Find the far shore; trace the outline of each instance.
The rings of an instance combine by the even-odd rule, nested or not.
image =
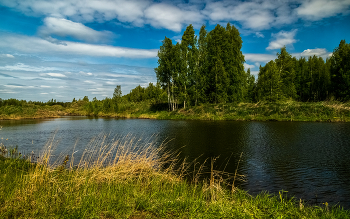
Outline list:
[[[59,118],[63,116],[91,116],[103,118],[143,119],[180,120],[198,120],[243,121],[291,121],[324,122],[350,122],[350,103],[328,102],[312,102],[306,103],[290,101],[291,102],[271,103],[262,102],[260,103],[212,104],[206,104],[198,106],[192,106],[185,109],[181,108],[171,111],[163,108],[159,109],[152,109],[152,103],[136,103],[125,110],[121,110],[117,112],[107,112],[103,110],[90,112],[84,108],[84,104],[73,104],[67,107],[59,105],[47,106],[42,107],[36,106],[20,106],[22,107],[4,106],[0,107],[0,120],[40,119]]]

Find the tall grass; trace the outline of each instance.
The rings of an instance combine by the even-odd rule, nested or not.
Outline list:
[[[105,136],[101,136],[90,143],[77,160],[75,150],[68,156],[64,154],[53,160],[54,149],[57,145],[54,140],[49,141],[44,150],[33,163],[19,158],[6,158],[1,155],[0,164],[1,181],[0,196],[0,218],[152,218],[283,218],[350,218],[350,212],[337,207],[321,206],[306,206],[302,201],[287,197],[282,191],[278,197],[263,192],[254,198],[246,192],[234,187],[231,180],[238,175],[215,170],[215,159],[211,159],[209,170],[210,178],[203,181],[200,176],[206,169],[204,164],[199,165],[195,162],[188,163],[177,159],[176,153],[169,153],[164,146],[155,147],[152,142],[142,143],[135,138],[128,136],[108,143]],[[232,186],[230,190],[227,186]]]

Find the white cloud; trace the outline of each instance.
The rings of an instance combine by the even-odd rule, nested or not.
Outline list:
[[[40,37],[41,35],[44,39],[48,39],[52,43],[55,39],[50,36],[55,35],[63,37],[70,36],[80,40],[91,42],[104,42],[108,40],[108,39],[112,37],[113,33],[109,31],[96,31],[80,23],[78,23],[68,20],[62,18],[48,17],[44,19],[44,26],[40,27],[38,32],[39,32]]]
[[[21,89],[26,87],[22,85],[4,85],[5,87],[10,88],[21,88]]]
[[[128,22],[137,24],[142,23],[143,11],[150,3],[149,1],[145,0],[84,0],[77,1],[73,0],[62,0],[58,1],[54,0],[16,0],[6,1],[2,0],[2,4],[9,7],[14,7],[23,12],[29,15],[40,16],[50,16],[74,18],[73,20],[87,22],[100,21],[109,21],[116,18],[123,22]]]
[[[145,18],[147,19],[147,23],[150,23],[153,27],[164,28],[177,32],[181,31],[183,24],[196,23],[202,23],[204,16],[198,11],[192,10],[188,10],[180,9],[179,7],[168,4],[162,3],[154,4],[149,7],[145,10]]]
[[[107,81],[106,84],[112,85],[116,85],[117,82],[115,81]]]
[[[0,93],[5,94],[15,94],[20,92],[11,91],[13,90],[0,90]]]
[[[99,56],[119,57],[134,58],[156,58],[158,49],[135,49],[131,48],[119,47],[104,45],[98,45],[75,42],[63,41],[61,42],[65,45],[59,44],[54,44],[40,38],[36,37],[32,37],[20,35],[3,35],[0,44],[0,48],[6,48],[16,50],[21,52],[36,53],[43,53],[58,54],[66,56],[69,55],[76,55]]]
[[[255,68],[255,65],[250,65],[246,63],[242,64],[244,65],[244,69],[247,70],[249,68]]]
[[[245,58],[246,61],[255,62],[268,62],[275,59],[276,57],[275,55],[267,54],[248,53],[246,53],[244,54]]]
[[[237,21],[241,23],[244,29],[260,30],[269,29],[274,26],[280,25],[289,24],[296,20],[296,18],[291,10],[288,6],[288,2],[282,1],[274,1],[268,0],[266,1],[246,1],[242,2],[238,1],[228,1],[212,2],[208,3],[203,11],[203,13],[207,15],[212,22],[229,21]]]
[[[14,58],[14,56],[10,54],[0,54],[0,57],[13,58]]]
[[[202,24],[205,18],[197,7],[192,7],[192,5],[183,5],[178,2],[154,3],[148,0],[82,0],[78,1],[68,0],[60,0],[62,1],[50,0],[46,1],[40,0],[13,0],[13,2],[3,2],[4,6],[13,7],[29,15],[51,17],[45,20],[45,28],[42,29],[53,33],[65,35],[67,32],[71,34],[77,35],[73,27],[92,33],[91,29],[89,31],[82,25],[78,23],[95,22],[102,22],[111,21],[116,19],[122,23],[128,23],[138,27],[149,24],[157,28],[164,28],[175,31],[181,31],[182,26],[189,23],[196,24]],[[49,26],[53,24],[56,25],[55,27]],[[72,20],[71,23],[66,19]],[[49,40],[53,41],[52,39],[48,37]],[[58,29],[59,26],[63,30]],[[54,20],[52,17],[57,17]],[[94,31],[94,36],[97,34]]]
[[[209,21],[209,23],[232,22],[239,22],[243,29],[256,31],[263,30],[290,24],[297,21],[300,18],[313,21],[341,14],[348,14],[350,4],[349,0],[289,0],[282,1],[270,0],[250,0],[246,1],[232,0],[227,0],[215,1],[211,0],[203,1],[189,1],[187,4],[182,1],[164,1],[138,0],[59,0],[0,0],[1,4],[5,6],[15,8],[20,11],[32,16],[41,16],[61,18],[58,23],[69,25],[61,28],[67,30],[63,34],[59,29],[46,27],[52,32],[64,35],[68,33],[77,35],[72,27],[82,28],[89,33],[93,33],[91,37],[85,36],[91,41],[97,33],[78,23],[115,21],[123,25],[140,27],[147,24],[157,28],[165,28],[176,32],[180,31],[185,24],[195,24],[200,25]],[[55,41],[48,36],[47,40]],[[86,38],[78,34],[78,37]],[[69,19],[73,23],[68,23]]]
[[[257,80],[257,78],[259,73],[259,72],[260,71],[252,71],[250,72],[252,76],[253,74]]]
[[[256,32],[255,35],[259,38],[264,38],[264,35],[260,32]]]
[[[88,16],[94,16],[95,19],[110,20],[117,19],[122,22],[128,22],[132,23],[137,26],[143,25],[144,21],[143,17],[144,15],[144,11],[150,3],[149,1],[145,0],[116,0],[112,1],[108,0],[96,1],[84,0],[86,1],[81,1],[85,6],[81,6],[87,11],[81,11],[81,13]],[[97,12],[97,16],[93,15]]]
[[[39,75],[44,76],[50,76],[52,77],[63,78],[67,76],[61,73],[42,73]]]
[[[80,74],[84,76],[91,76],[94,75],[90,72],[87,73],[83,71],[79,71],[79,75]]]
[[[300,53],[293,53],[292,56],[294,56],[298,58],[303,57],[307,57],[305,58],[312,56],[323,57],[321,58],[326,59],[332,56],[332,52],[328,52],[325,48],[318,48],[314,49],[307,49]]]
[[[301,6],[296,9],[296,13],[301,17],[308,20],[319,20],[325,18],[334,16],[340,14],[345,14],[349,13],[350,1],[348,0],[305,0],[307,1],[302,1]]]
[[[181,43],[182,37],[182,35],[175,35],[177,36],[173,36],[171,39],[179,43]]]
[[[7,70],[1,70],[0,74],[5,76],[0,78],[0,90],[5,90],[0,92],[1,98],[6,99],[11,98],[46,101],[45,95],[40,95],[40,93],[45,93],[56,92],[54,97],[60,101],[71,101],[74,97],[77,99],[87,96],[91,98],[95,96],[99,99],[103,98],[102,95],[108,95],[110,98],[116,85],[122,85],[123,94],[127,94],[132,89],[139,85],[146,85],[150,82],[156,83],[156,76],[153,68],[124,65],[100,63],[102,64],[84,62],[83,65],[80,59],[74,61],[70,59],[66,60],[61,59],[56,61],[39,59],[37,56],[23,56],[21,55],[15,58],[21,62],[21,68],[17,68],[16,63],[7,66],[15,66],[17,70],[13,70],[7,67]],[[58,69],[53,71],[46,70],[48,67]],[[93,88],[102,88],[104,89],[91,90]],[[31,92],[22,92],[28,90],[29,88]],[[6,65],[7,61],[0,65]],[[31,69],[34,71],[27,70]]]
[[[329,53],[328,53],[326,49],[322,48],[319,49],[319,48],[315,49],[310,49],[304,50],[301,54],[301,56],[322,56],[328,54],[326,53],[331,54]]]
[[[295,43],[296,41],[294,38],[296,34],[297,30],[295,29],[288,32],[289,31],[283,31],[283,30],[275,34],[272,34],[273,41],[270,41],[269,46],[265,49],[270,50],[279,49],[285,46]]]
[[[39,93],[43,95],[48,95],[48,93]]]
[[[85,81],[84,82],[84,83],[91,84],[95,84],[97,82],[87,80]]]
[[[31,66],[21,63],[17,63],[16,65],[12,65],[0,66],[0,70],[17,71],[31,71],[38,72],[47,71],[58,70],[58,68],[52,67],[43,67]]]

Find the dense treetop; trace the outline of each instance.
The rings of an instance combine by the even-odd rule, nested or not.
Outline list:
[[[245,72],[243,67],[244,57],[241,51],[242,41],[238,30],[228,23],[226,27],[218,25],[208,33],[203,25],[200,30],[198,38],[195,34],[192,25],[188,26],[183,35],[181,43],[173,44],[171,39],[165,37],[158,53],[158,66],[155,70],[158,81],[168,96],[169,109],[173,110],[177,108],[179,104],[183,102],[183,107],[200,103],[216,103],[262,101],[273,101],[289,99],[301,101],[320,101],[333,98],[344,101],[350,99],[350,47],[343,39],[331,57],[324,60],[320,57],[313,56],[307,59],[303,57],[298,59],[290,55],[284,46],[277,54],[277,58],[268,62],[265,66],[260,68],[257,80],[250,73],[250,68]]]

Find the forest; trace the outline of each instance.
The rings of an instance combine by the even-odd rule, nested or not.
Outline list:
[[[281,48],[277,55],[276,59],[269,62],[264,66],[260,66],[257,80],[251,75],[250,70],[244,71],[244,56],[241,51],[242,41],[238,30],[228,23],[225,28],[218,24],[212,31],[207,32],[204,25],[200,28],[199,37],[196,36],[192,25],[188,26],[183,34],[181,43],[173,44],[171,39],[165,37],[158,53],[158,66],[155,70],[158,81],[166,92],[168,97],[169,109],[175,110],[182,101],[184,109],[188,105],[196,105],[200,103],[214,103],[247,102],[290,100],[309,102],[314,102],[334,99],[341,101],[346,101],[350,99],[350,46],[343,39],[337,48],[335,48],[331,57],[325,60],[321,57],[314,56],[306,58],[302,57],[298,59],[287,52],[286,47]]]

